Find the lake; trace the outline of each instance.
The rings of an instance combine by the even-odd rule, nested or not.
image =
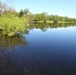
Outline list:
[[[2,36],[1,32],[0,35],[0,75],[76,75],[76,26],[74,25],[49,25],[43,24],[37,25],[37,24],[35,25],[31,25],[31,27],[27,28],[27,30],[25,34],[21,34],[21,36],[9,37]]]

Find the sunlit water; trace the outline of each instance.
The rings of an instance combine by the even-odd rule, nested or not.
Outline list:
[[[69,27],[55,28],[47,28],[47,30],[42,30],[38,28],[39,29],[33,28],[35,29],[30,30],[28,34],[23,34],[22,37],[18,37],[7,39],[9,38],[3,38],[3,36],[0,40],[0,75],[76,75],[76,28],[75,26],[71,27],[73,26]]]

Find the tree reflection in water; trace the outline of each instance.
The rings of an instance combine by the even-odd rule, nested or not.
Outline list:
[[[41,68],[43,68],[49,64],[46,65],[47,62],[47,56],[45,56],[43,53],[44,57],[43,57],[41,58],[39,54],[39,56],[35,57],[36,56],[31,54],[34,52],[30,52],[30,50],[28,49],[32,49],[31,48],[27,49],[25,48],[27,48],[29,43],[27,42],[26,37],[22,35],[23,36],[16,35],[18,36],[11,37],[7,37],[2,35],[1,30],[0,33],[0,75],[41,75],[45,73],[46,75],[46,72],[42,72],[45,70],[40,69],[40,67],[41,69],[40,64],[42,64],[43,67]],[[40,24],[34,24],[28,27],[27,29],[26,34],[30,33],[28,32],[27,31],[33,30],[35,27],[35,29],[39,29],[43,32],[45,32],[49,29],[56,28],[54,29],[59,28],[64,27],[64,28],[72,26],[76,26],[76,24],[73,25],[69,24],[42,24],[38,23]],[[24,49],[29,50],[27,52],[22,50],[26,50]],[[59,75],[57,74],[56,73],[55,71],[55,74],[56,75]],[[49,66],[48,68],[45,69],[47,70],[48,70]],[[44,62],[46,63],[43,64],[43,62]],[[45,57],[46,57],[45,60],[44,58]],[[35,61],[39,60],[38,61],[38,62]],[[53,73],[52,71],[51,75]],[[38,58],[37,60],[35,59]],[[41,55],[42,57],[42,53]],[[40,61],[41,63],[39,63]],[[42,59],[43,58],[43,61]],[[49,60],[48,61],[49,63]],[[33,71],[33,74],[32,73]]]
[[[12,73],[13,70],[14,74],[17,73],[15,74],[17,74],[19,72],[20,68],[19,70],[19,65],[15,63],[14,58],[13,60],[12,56],[15,51],[17,46],[21,47],[19,48],[25,48],[23,47],[27,48],[28,46],[28,42],[26,41],[26,37],[21,36],[19,35],[12,37],[7,37],[2,35],[2,33],[0,33],[0,75],[9,75],[7,74],[12,75],[14,75],[10,73]],[[10,54],[11,56],[12,57],[7,56]],[[1,32],[1,31],[0,30],[0,32]],[[10,53],[10,52],[11,52],[12,53]],[[18,67],[18,68],[17,69],[17,67]],[[15,73],[15,71],[16,71],[16,72]],[[18,71],[18,72],[17,72],[17,71]]]
[[[43,32],[46,32],[48,28],[52,29],[53,28],[57,29],[58,28],[66,28],[72,26],[76,26],[76,24],[72,23],[74,24],[70,23],[34,23],[36,24],[29,25],[28,29],[30,30],[35,29],[33,28],[39,29]]]

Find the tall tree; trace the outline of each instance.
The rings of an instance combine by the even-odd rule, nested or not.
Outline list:
[[[24,14],[22,9],[19,14],[19,17],[23,17]]]
[[[24,15],[26,15],[30,13],[29,9],[24,9],[23,13],[24,11]]]

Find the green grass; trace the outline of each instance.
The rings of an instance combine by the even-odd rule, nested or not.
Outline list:
[[[54,21],[46,21],[46,23],[54,23]]]
[[[46,23],[54,23],[54,21],[46,21]],[[44,23],[44,21],[38,21],[38,23]]]
[[[0,29],[4,30],[3,31],[3,33],[4,35],[13,36],[16,34],[14,33],[21,32],[21,33],[25,32],[26,26],[28,26],[28,20],[25,18],[20,18],[13,15],[2,15],[4,16],[0,16]]]
[[[38,21],[39,23],[43,23],[43,21]]]

